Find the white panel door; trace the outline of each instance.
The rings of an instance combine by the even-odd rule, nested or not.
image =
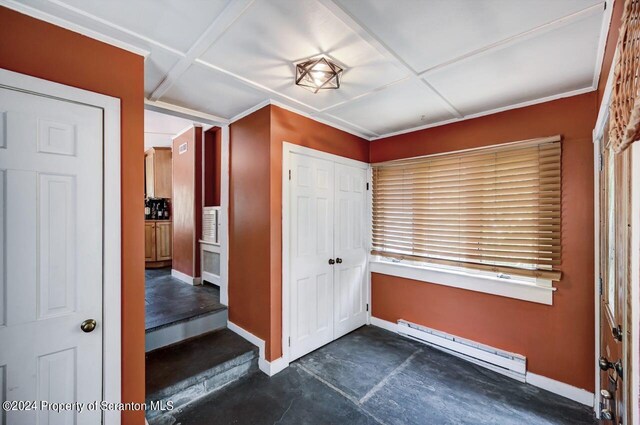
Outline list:
[[[9,400],[38,400],[52,402],[88,402],[102,399],[102,185],[103,113],[101,109],[32,94],[0,88],[0,397]],[[82,414],[72,410],[56,413],[51,411],[7,412],[5,420],[9,425],[99,424],[102,414],[85,410]],[[79,326],[87,319],[95,319],[98,326],[91,332],[83,332]]]
[[[335,319],[334,338],[338,338],[366,324],[367,313],[366,308],[367,299],[366,270],[367,253],[365,245],[366,223],[365,214],[366,196],[366,170],[341,164],[335,164],[335,220],[334,243],[335,266],[334,277],[334,315]]]
[[[329,161],[291,153],[290,212],[290,310],[290,354],[291,360],[298,358],[333,340],[334,334],[334,289],[333,266],[329,262],[333,257],[334,205],[334,164]]]

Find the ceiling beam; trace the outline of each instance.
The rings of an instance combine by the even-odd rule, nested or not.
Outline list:
[[[535,27],[515,35],[506,38],[452,59],[441,63],[419,73],[418,75],[424,77],[449,66],[465,61],[471,58],[477,58],[498,50],[542,34],[565,26],[574,23],[591,16],[603,10],[605,2],[601,2],[571,14]]]
[[[149,97],[150,100],[155,101],[159,100],[175,83],[187,70],[193,63],[200,56],[217,40],[221,37],[236,20],[253,4],[254,0],[231,0],[217,18],[213,21],[191,47],[185,55],[176,63],[158,86]]]
[[[154,101],[145,99],[144,103],[145,105],[145,109],[170,115],[205,124],[216,125],[224,125],[229,123],[229,120],[215,115],[205,113],[191,109],[168,103],[160,101]]]
[[[318,109],[301,101],[265,86],[247,78],[241,76],[233,72],[229,71],[205,61],[201,59],[196,59],[195,63],[224,74],[244,84],[263,92],[266,92],[266,96],[273,96],[278,97],[282,100],[290,101],[310,110],[318,113]]]
[[[394,61],[406,71],[412,78],[416,79],[426,86],[435,96],[441,100],[444,107],[458,120],[465,117],[452,103],[429,82],[427,77],[431,73],[459,62],[467,60],[473,57],[477,57],[519,42],[539,34],[556,29],[588,17],[602,10],[606,6],[604,1],[588,7],[574,13],[559,18],[531,29],[491,44],[440,64],[423,71],[418,71],[413,68],[391,48],[384,43],[381,39],[334,0],[317,0],[322,4],[332,13],[363,39],[384,56]],[[357,98],[361,98],[388,88],[394,84],[389,84]],[[334,108],[333,106],[322,111],[324,112]],[[349,102],[341,102],[341,106]]]
[[[441,101],[443,107],[452,115],[457,118],[462,118],[463,114],[444,96],[436,90],[419,76],[418,72],[415,70],[392,49],[383,42],[379,37],[333,0],[317,0],[323,5],[335,16],[344,23],[362,39],[373,47],[385,57],[393,61],[406,71],[409,76],[424,85],[427,89],[433,93],[435,97]],[[370,93],[376,92],[381,90],[377,90]]]

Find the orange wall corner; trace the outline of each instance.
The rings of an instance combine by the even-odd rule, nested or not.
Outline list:
[[[557,282],[552,306],[378,274],[372,274],[372,316],[393,322],[401,318],[465,338],[527,356],[529,371],[590,391],[594,390],[594,250],[593,147],[591,138],[597,112],[596,91],[581,95],[379,140],[371,142],[371,161],[376,162],[478,147],[545,136],[562,135],[562,262],[560,269],[563,273],[562,281]]]

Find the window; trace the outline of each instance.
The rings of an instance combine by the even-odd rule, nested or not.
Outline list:
[[[493,272],[523,277],[560,280],[560,272],[553,269],[561,262],[561,149],[560,136],[484,148],[375,164],[373,168],[373,205],[372,254],[382,256]]]

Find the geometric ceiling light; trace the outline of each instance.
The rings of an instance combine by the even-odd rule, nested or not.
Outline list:
[[[296,64],[296,79],[295,84],[316,93],[320,90],[329,89],[338,89],[340,86],[340,80],[343,69],[324,56],[321,56],[316,58],[307,60]]]

